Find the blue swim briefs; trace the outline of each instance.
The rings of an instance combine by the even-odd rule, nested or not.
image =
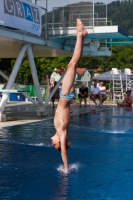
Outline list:
[[[63,95],[62,92],[62,87],[60,90],[60,97],[63,98],[73,100],[75,97],[75,90],[72,92],[66,95]]]

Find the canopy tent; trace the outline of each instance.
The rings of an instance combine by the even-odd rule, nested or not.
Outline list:
[[[93,76],[93,80],[99,80],[108,81],[112,80],[112,76],[111,71],[107,71],[109,72],[105,72],[101,74],[94,77]],[[121,77],[123,81],[126,80],[124,81],[129,80],[127,81],[132,80],[133,80],[133,76],[124,74],[124,72],[121,72]],[[117,78],[118,75],[114,75],[114,78]]]

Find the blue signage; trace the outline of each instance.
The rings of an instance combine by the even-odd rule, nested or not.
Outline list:
[[[31,32],[35,34],[40,35],[41,33],[41,8],[38,6],[29,2],[23,1],[25,0],[1,0],[0,13],[0,25],[11,26],[9,27],[17,28],[22,30]]]

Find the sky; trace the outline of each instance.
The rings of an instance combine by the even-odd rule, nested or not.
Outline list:
[[[64,6],[69,4],[76,3],[83,1],[87,1],[87,0],[47,0],[48,4],[48,11],[51,11],[53,7],[57,7]],[[45,6],[46,4],[46,0],[37,0],[37,4],[43,7],[47,7]],[[111,2],[113,1],[111,0],[94,0],[96,2],[102,2],[106,4],[110,3]],[[87,2],[92,2],[93,0],[88,0],[89,1]],[[32,0],[34,4],[34,2],[36,0]]]

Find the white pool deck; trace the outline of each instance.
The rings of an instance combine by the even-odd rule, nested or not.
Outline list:
[[[31,103],[23,102],[25,103],[17,103],[7,104],[4,113],[6,113],[7,119],[7,121],[5,122],[0,122],[0,128],[2,128],[17,125],[30,123],[47,120],[49,119],[53,119],[54,117],[55,112],[57,104],[55,106],[55,110],[52,109],[51,104],[48,105],[45,111],[45,115],[41,117],[38,117],[36,114],[37,107],[35,106]],[[74,105],[71,105],[70,112],[71,110],[71,116],[73,115],[77,115],[91,112],[92,111],[95,109],[98,111],[102,111],[108,109],[109,109],[113,106],[117,106],[108,104],[102,106],[104,107],[100,108],[99,108],[93,105],[91,107],[89,104],[85,107],[84,108],[84,103],[80,108],[78,104]]]

